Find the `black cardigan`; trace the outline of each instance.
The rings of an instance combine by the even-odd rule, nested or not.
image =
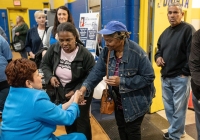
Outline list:
[[[30,29],[27,34],[25,46],[26,50],[28,53],[32,51],[35,55],[39,50],[39,49],[43,47],[43,44],[41,38],[39,36],[37,29],[37,27],[34,27]],[[45,31],[47,31],[48,28],[46,27]],[[41,47],[39,46],[42,45]]]

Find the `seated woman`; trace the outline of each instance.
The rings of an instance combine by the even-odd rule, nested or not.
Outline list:
[[[21,58],[23,59],[17,59],[9,63],[5,71],[7,76],[7,80],[11,87],[6,101],[3,113],[2,120],[2,124],[1,131],[2,129],[1,138],[3,140],[12,140],[16,139],[25,140],[55,140],[57,139],[62,140],[66,139],[73,140],[86,140],[86,137],[80,133],[76,133],[68,134],[56,137],[53,133],[56,129],[56,125],[71,125],[74,121],[79,115],[79,111],[78,102],[81,95],[79,91],[76,91],[69,101],[64,104],[61,104],[57,106],[50,101],[48,96],[42,89],[41,91],[42,85],[41,75],[39,75],[36,65],[33,61],[27,59]],[[85,105],[85,101],[81,103],[81,105]]]

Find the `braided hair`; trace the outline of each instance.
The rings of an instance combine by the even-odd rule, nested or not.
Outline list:
[[[114,38],[121,39],[119,40],[124,40],[126,38],[130,38],[130,36],[131,32],[119,31],[115,32],[115,33],[108,35]]]

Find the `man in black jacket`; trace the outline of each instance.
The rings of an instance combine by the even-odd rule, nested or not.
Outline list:
[[[182,21],[181,20],[184,14],[182,10],[182,6],[178,3],[170,3],[168,9],[168,13],[167,13],[170,26],[164,30],[164,31],[160,36],[157,44],[158,50],[155,55],[155,59],[157,66],[161,67],[162,93],[163,101],[167,118],[170,124],[170,126],[167,133],[163,134],[164,138],[168,139],[177,140],[184,136],[185,130],[184,131],[185,124],[186,110],[187,110],[190,87],[190,73],[188,63],[188,59],[189,57],[192,34],[194,32],[194,28],[189,24]]]
[[[193,93],[193,104],[195,112],[195,117],[197,132],[198,136],[198,140],[200,140],[200,30],[199,30],[193,35],[191,49],[189,60],[189,65],[192,79],[191,80],[191,85]]]

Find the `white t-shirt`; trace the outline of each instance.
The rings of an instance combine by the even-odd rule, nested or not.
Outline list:
[[[40,30],[40,29],[37,29],[38,31],[39,36],[41,39],[44,46],[44,44],[46,39],[46,33],[45,30]],[[44,37],[43,37],[43,34],[44,34]],[[43,40],[42,40],[42,37],[43,37]],[[45,34],[44,33],[45,33]]]
[[[61,51],[60,61],[56,69],[56,72],[55,72],[58,77],[59,78],[61,83],[63,86],[64,88],[66,84],[70,82],[71,82],[72,78],[71,65],[71,63],[74,59],[75,58],[79,48],[77,45],[77,47],[73,52],[69,53],[64,52],[64,51],[62,48]]]

